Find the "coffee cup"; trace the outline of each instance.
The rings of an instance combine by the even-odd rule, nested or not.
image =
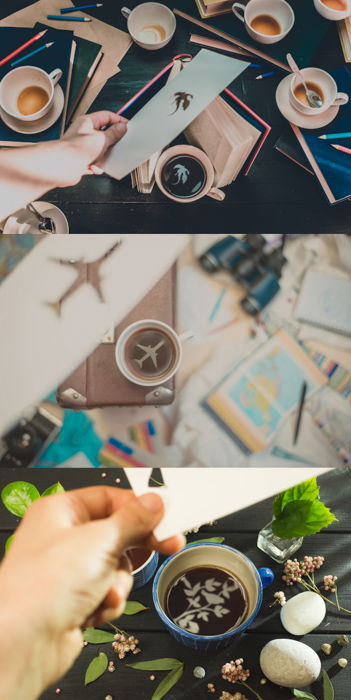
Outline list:
[[[292,28],[295,21],[295,15],[290,5],[284,0],[251,0],[245,5],[239,2],[235,2],[232,6],[232,10],[235,16],[244,23],[247,32],[254,40],[263,44],[270,44],[275,43],[285,38]]]
[[[182,343],[193,337],[193,333],[189,331],[178,335],[174,329],[166,323],[153,319],[145,319],[131,324],[121,333],[116,344],[115,357],[118,368],[127,379],[135,384],[146,387],[162,385],[174,376],[178,370],[183,356]]]
[[[130,547],[125,553],[129,560],[132,569],[131,574],[133,578],[133,591],[147,584],[148,582],[153,576],[157,568],[159,557],[158,553],[155,551],[151,551],[141,547]]]
[[[175,16],[169,8],[162,4],[154,2],[146,2],[137,6],[132,10],[126,7],[121,7],[121,13],[127,20],[128,31],[134,42],[144,49],[151,50],[161,49],[169,43],[173,36],[176,28],[176,21]]]
[[[174,146],[169,148],[162,153],[156,165],[155,174],[156,183],[163,194],[174,201],[185,203],[193,202],[201,198],[206,195],[219,201],[224,200],[225,196],[223,191],[213,186],[215,175],[214,169],[210,160],[204,151],[196,147],[187,144]]]
[[[338,21],[346,18],[351,15],[351,0],[314,0],[314,5],[318,13],[326,19],[334,21]]]
[[[194,543],[187,546],[177,554],[168,558],[161,566],[156,574],[153,585],[153,600],[156,611],[171,635],[181,643],[198,651],[212,651],[220,649],[232,643],[235,638],[248,628],[257,616],[261,607],[263,590],[267,586],[274,580],[274,574],[269,568],[257,569],[251,560],[241,552],[228,546],[214,543]],[[202,625],[203,629],[207,627],[207,635],[200,631],[195,632],[194,622],[196,623],[199,607],[201,608],[201,587],[197,584],[197,594],[198,598],[190,617],[190,625],[186,624],[184,618],[177,624],[170,618],[169,605],[170,590],[174,583],[181,578],[182,574],[186,573],[189,579],[189,571],[200,568],[210,568],[209,581],[205,582],[205,594],[207,617],[207,625]],[[228,617],[228,631],[222,633],[208,634],[211,625],[211,615],[215,621],[216,613],[211,608],[211,598],[207,593],[211,591],[216,593],[213,597],[213,607],[221,604],[220,600],[222,589],[221,584],[216,581],[216,569],[220,570],[233,577],[238,587],[242,589],[245,597],[246,607],[241,620],[236,626],[231,627],[231,616]],[[226,593],[223,597],[222,617],[231,613],[228,592],[228,583],[226,587]],[[186,584],[189,593],[189,580]],[[189,632],[189,627],[194,630]]]
[[[47,114],[51,107],[54,99],[54,89],[62,75],[62,71],[58,68],[54,70],[49,74],[40,68],[32,66],[21,66],[14,69],[5,75],[0,84],[0,104],[3,110],[9,115],[23,122],[28,122],[37,120]]]
[[[320,96],[323,103],[321,107],[311,107],[308,103],[302,83],[298,75],[294,74],[291,78],[289,90],[289,101],[293,108],[303,114],[316,116],[316,115],[324,112],[333,106],[342,105],[346,104],[349,100],[349,96],[345,93],[338,92],[336,83],[332,76],[324,70],[317,68],[309,67],[301,70],[301,73],[308,87],[316,91]]]

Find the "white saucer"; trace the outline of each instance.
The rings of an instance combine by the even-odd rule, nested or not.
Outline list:
[[[41,234],[37,227],[27,221],[29,216],[32,222],[33,217],[26,209],[20,209],[13,213],[6,221],[2,233],[5,234]],[[56,229],[55,234],[69,234],[69,224],[63,212],[56,206],[48,202],[42,201],[34,201],[33,203],[40,214],[47,216],[53,219]]]
[[[54,124],[61,114],[64,106],[64,94],[61,87],[57,85],[54,91],[54,98],[53,103],[48,113],[41,118],[37,120],[29,122],[24,122],[9,115],[0,107],[0,115],[6,125],[15,132],[22,134],[35,134],[43,132]]]
[[[296,110],[290,103],[289,96],[289,88],[291,79],[291,75],[287,75],[278,85],[276,92],[276,100],[278,108],[284,117],[295,125],[307,129],[317,129],[327,125],[334,120],[339,110],[339,106],[333,106],[321,114],[314,116],[305,115]]]

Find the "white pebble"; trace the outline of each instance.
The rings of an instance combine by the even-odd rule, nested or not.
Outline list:
[[[296,595],[287,601],[287,602],[281,609],[280,616],[283,627],[291,634],[298,635],[302,635],[307,634],[320,625],[326,614],[326,606],[324,600],[316,593],[307,591]]]
[[[194,668],[193,673],[194,677],[199,679],[203,679],[205,677],[206,673],[204,668],[199,666],[198,666]]]
[[[262,650],[260,656],[260,663],[263,674],[272,682],[283,687],[294,688],[299,688],[304,687],[315,681],[319,676],[321,669],[321,662],[316,652],[306,645],[295,640],[285,639],[278,639],[268,642]]]

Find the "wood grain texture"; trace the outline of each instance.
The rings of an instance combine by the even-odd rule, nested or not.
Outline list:
[[[236,94],[272,125],[272,132],[248,177],[241,176],[227,191],[226,199],[222,204],[206,198],[188,206],[169,201],[155,188],[151,195],[142,195],[131,189],[129,177],[119,182],[104,176],[86,177],[74,188],[55,189],[44,197],[61,207],[69,220],[71,233],[155,232],[159,233],[174,232],[273,233],[328,233],[349,231],[351,204],[346,202],[330,207],[316,179],[275,151],[272,147],[284,128],[285,122],[275,104],[275,90],[284,72],[278,71],[273,77],[260,81],[255,80],[256,70],[248,69],[232,85]],[[109,80],[89,111],[108,107],[118,109],[177,54],[183,52],[197,53],[199,47],[188,42],[193,27],[178,18],[176,34],[171,43],[161,51],[147,52],[133,45],[120,64],[121,72]],[[343,65],[343,59],[335,25],[331,22],[331,27],[313,64],[329,69]],[[104,7],[90,11],[92,15],[125,30],[125,21],[119,13],[120,5],[113,0],[105,0]],[[25,0],[3,0],[0,9],[0,18],[29,3]],[[176,0],[165,0],[171,8],[176,4]],[[139,0],[133,0],[127,4],[132,8]]]

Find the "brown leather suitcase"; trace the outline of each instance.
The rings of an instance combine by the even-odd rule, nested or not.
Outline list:
[[[107,333],[101,343],[95,350],[60,386],[57,393],[57,401],[62,407],[81,410],[107,406],[160,405],[170,404],[174,399],[174,377],[160,387],[143,387],[132,383],[122,375],[116,364],[115,357],[115,347],[118,336],[129,324],[142,319],[155,319],[160,320],[174,327],[175,321],[175,298],[176,264],[160,280],[155,286],[123,320],[116,328]],[[87,267],[85,274],[93,276],[96,272]]]

